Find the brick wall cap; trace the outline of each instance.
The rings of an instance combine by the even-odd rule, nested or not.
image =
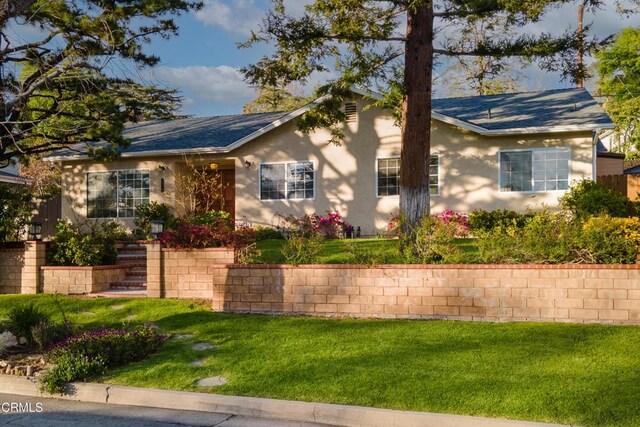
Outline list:
[[[288,264],[210,264],[211,267],[247,269],[359,269],[426,269],[424,270],[461,269],[479,270],[510,269],[561,270],[587,270],[598,269],[621,270],[640,270],[640,264],[388,264],[371,266],[358,264],[302,264],[297,266]]]
[[[230,252],[235,250],[233,248],[225,247],[218,247],[216,248],[211,248],[195,249],[189,248],[181,249],[183,248],[177,249],[179,248],[162,248],[163,253],[164,252]]]
[[[105,270],[128,269],[132,266],[124,265],[105,265],[103,266],[42,266],[41,269],[44,270],[79,270],[88,271]]]

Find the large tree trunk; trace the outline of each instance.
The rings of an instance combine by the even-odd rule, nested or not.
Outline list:
[[[430,209],[429,182],[429,173],[431,118],[433,48],[433,6],[429,0],[423,5],[408,12],[407,23],[407,37],[405,57],[405,75],[404,79],[405,93],[402,106],[402,138],[400,180],[400,210],[406,220],[402,231],[410,231]]]
[[[584,50],[584,30],[583,26],[584,16],[584,10],[586,1],[583,1],[578,7],[578,24],[577,33],[579,45],[578,44],[577,59],[577,64],[578,74],[576,82],[577,87],[584,88],[584,66],[583,62]]]

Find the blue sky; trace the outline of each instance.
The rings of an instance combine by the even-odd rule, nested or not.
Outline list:
[[[248,86],[243,80],[238,68],[256,61],[269,49],[265,46],[237,49],[237,43],[246,40],[251,30],[257,27],[268,6],[268,0],[204,0],[205,6],[201,11],[179,17],[180,35],[167,40],[156,39],[145,49],[161,57],[161,64],[151,71],[137,72],[126,70],[148,83],[159,84],[180,89],[185,99],[182,112],[190,115],[203,116],[240,113],[244,104],[255,97],[255,89]],[[585,23],[593,23],[592,32],[602,37],[614,33],[624,27],[640,26],[640,15],[625,20],[615,13],[614,0],[609,0],[609,6],[598,14],[597,19],[587,13]],[[544,21],[530,26],[536,31],[556,32],[571,27],[575,28],[576,13],[574,4],[551,12]],[[568,87],[569,83],[560,81],[558,76],[545,73],[534,67],[530,67],[521,86],[527,90],[538,90]],[[302,13],[306,0],[285,0],[285,4],[296,14]],[[116,72],[127,69],[117,62],[114,66]],[[436,96],[446,96],[444,92],[436,90]]]

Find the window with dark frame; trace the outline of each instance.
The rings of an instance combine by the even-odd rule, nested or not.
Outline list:
[[[400,179],[400,158],[384,158],[378,160],[377,189],[378,196],[386,196],[399,195]],[[439,194],[439,156],[431,156],[429,167],[429,182],[430,194],[436,195]]]
[[[88,172],[87,177],[87,218],[134,218],[138,206],[149,203],[150,189],[150,175],[148,170],[119,170],[121,171],[98,172]]]
[[[313,162],[307,161],[293,162],[271,164],[264,164],[260,165],[260,200],[280,200],[313,199],[315,196],[315,174]]]

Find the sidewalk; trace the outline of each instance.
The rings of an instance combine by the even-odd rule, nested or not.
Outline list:
[[[82,383],[69,384],[66,396],[52,396],[60,399],[105,404],[111,406],[124,405],[185,411],[196,411],[263,419],[353,427],[541,427],[560,427],[556,424],[551,424],[432,413],[401,411],[373,408],[269,399],[139,388],[104,384]],[[52,398],[38,393],[36,383],[29,379],[0,375],[0,393],[43,398]]]

